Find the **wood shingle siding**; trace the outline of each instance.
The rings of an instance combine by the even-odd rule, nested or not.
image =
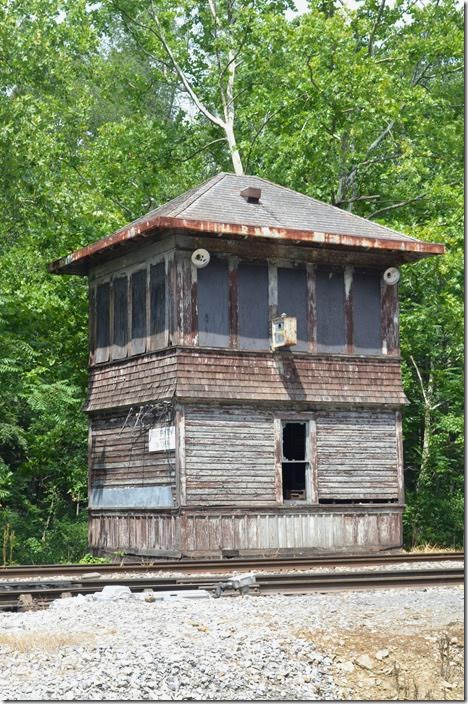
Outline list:
[[[318,487],[319,499],[366,500],[398,500],[396,416],[394,412],[360,410],[351,412],[334,411],[317,413],[316,418],[317,435]]]
[[[187,349],[168,349],[161,353],[118,362],[106,367],[91,368],[87,411],[96,411],[171,398],[211,400],[282,402],[377,404],[399,405],[407,402],[402,387],[399,359],[376,359],[311,357],[281,352],[274,355],[251,352]]]
[[[311,403],[402,404],[406,402],[402,387],[399,360],[344,359],[317,357],[279,352],[274,355],[248,352],[229,352],[186,350],[177,351],[177,397],[183,399],[224,400],[247,400],[278,402],[294,401]]]
[[[130,359],[104,367],[96,367],[91,370],[90,375],[88,398],[86,411],[94,411],[122,407],[158,400],[170,399],[175,394],[176,376],[176,357],[173,352],[167,351],[158,354]]]
[[[275,439],[272,414],[254,410],[217,407],[200,409],[186,408],[185,417],[185,466],[186,498],[187,504],[210,505],[240,505],[249,506],[275,504]]]

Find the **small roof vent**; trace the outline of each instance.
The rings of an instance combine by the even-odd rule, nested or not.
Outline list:
[[[245,198],[248,203],[259,203],[261,195],[261,189],[250,186],[241,191],[240,195]]]

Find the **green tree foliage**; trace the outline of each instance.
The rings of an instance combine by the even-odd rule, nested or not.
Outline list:
[[[94,4],[81,0],[12,0],[0,7],[0,149],[3,157],[0,173],[0,519],[18,562],[77,559],[86,552],[86,420],[80,409],[85,398],[87,370],[87,319],[86,282],[78,277],[53,277],[45,271],[47,262],[100,237],[222,169],[258,174],[423,239],[447,242],[448,255],[403,268],[401,316],[404,383],[409,402],[405,417],[405,448],[408,508],[405,519],[406,542],[461,544],[463,481],[462,414],[462,201],[463,30],[461,9],[455,1],[361,0],[352,11],[338,2],[313,0],[304,14],[294,13],[288,0],[185,0],[176,4],[160,0],[117,0]]]

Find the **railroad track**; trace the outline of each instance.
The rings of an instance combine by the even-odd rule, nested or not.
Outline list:
[[[161,560],[147,561],[141,564],[39,565],[28,565],[0,568],[0,580],[7,578],[47,577],[52,575],[79,576],[92,572],[103,574],[122,572],[136,574],[153,571],[162,572],[185,572],[189,573],[206,572],[214,573],[244,570],[253,571],[260,569],[272,569],[276,571],[296,569],[308,569],[316,567],[331,567],[396,564],[400,562],[416,563],[464,560],[464,552],[452,553],[403,553],[341,556],[299,557],[259,558],[204,560]]]
[[[257,574],[257,582],[252,591],[259,594],[269,594],[273,593],[296,594],[318,591],[322,592],[340,590],[400,587],[415,587],[458,584],[463,583],[464,575],[464,568],[451,567],[414,570],[370,571],[331,573],[283,574]],[[72,595],[93,593],[99,591],[107,584],[127,586],[137,593],[146,590],[176,592],[197,589],[204,589],[215,593],[217,585],[224,580],[212,576],[168,577],[169,576],[101,579],[67,581],[62,579],[36,582],[4,582],[0,584],[0,609],[16,609],[20,607],[25,594],[29,594],[36,604],[44,605],[64,594]]]

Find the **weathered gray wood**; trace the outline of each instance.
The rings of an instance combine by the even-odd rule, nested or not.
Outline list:
[[[131,330],[130,351],[131,355],[143,353],[146,348],[147,329],[146,324],[147,320],[146,311],[147,297],[146,299],[147,285],[147,269],[143,268],[133,273],[130,278],[131,302]]]
[[[377,354],[381,352],[382,347],[381,324],[381,272],[372,272],[355,269],[353,276],[353,297],[352,306],[354,351],[359,354]]]
[[[110,341],[110,283],[106,282],[97,286],[96,291],[96,342],[95,359],[96,363],[105,362],[109,359]]]
[[[230,330],[229,305],[229,271],[227,259],[212,258],[207,267],[198,270],[197,279],[198,303],[198,340],[200,346],[225,347],[229,346]]]
[[[149,277],[149,324],[150,348],[154,350],[167,345],[167,313],[166,272],[166,261],[162,261],[150,266]]]
[[[290,349],[294,350],[308,350],[309,343],[308,287],[307,280],[307,273],[304,268],[278,267],[278,315],[284,313],[296,317],[297,323],[297,344]]]
[[[112,359],[120,359],[126,357],[129,337],[128,320],[128,278],[125,276],[114,279],[113,284],[113,336]]]
[[[372,412],[363,410],[352,412],[317,412],[317,435],[318,487],[319,499],[398,499],[397,459],[397,439],[394,413],[379,411]]]
[[[268,350],[270,346],[268,283],[268,267],[263,264],[255,264],[243,262],[238,265],[238,282],[239,320],[239,348],[248,349]]]
[[[252,410],[224,408],[194,408],[186,408],[186,423],[185,427],[186,447],[185,459],[186,475],[186,495],[188,503],[196,500],[202,505],[227,502],[236,505],[250,504],[259,493],[263,502],[267,504],[276,502],[275,489],[275,440],[273,420],[271,415]],[[250,438],[251,429],[255,434],[255,440]]]
[[[382,328],[382,335],[383,353],[392,356],[399,356],[399,313],[398,290],[398,285],[387,285],[382,278],[381,298],[382,310],[381,308]]]
[[[317,351],[334,352],[344,352],[346,348],[345,323],[345,297],[343,271],[329,269],[317,268],[315,280],[317,333]]]

